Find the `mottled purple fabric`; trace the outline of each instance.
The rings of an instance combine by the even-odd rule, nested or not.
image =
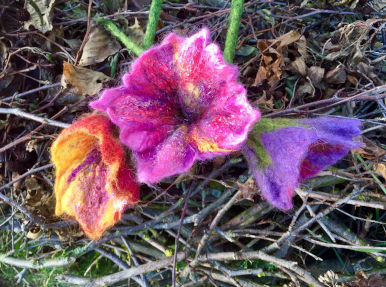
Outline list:
[[[247,99],[244,87],[237,82],[238,67],[229,65],[225,62],[218,46],[210,42],[209,29],[203,29],[189,38],[182,38],[170,33],[161,44],[148,50],[135,61],[130,72],[123,77],[123,85],[117,88],[105,90],[101,98],[90,105],[95,108],[107,113],[113,123],[120,127],[120,140],[133,151],[137,167],[137,174],[139,182],[152,183],[157,182],[166,177],[186,172],[196,160],[204,160],[239,150],[245,141],[250,129],[260,116],[259,111],[251,107]]]
[[[335,163],[349,152],[350,149],[361,147],[361,143],[353,141],[353,138],[360,134],[360,121],[353,119],[340,119],[329,117],[324,118],[308,119],[298,120],[295,126],[283,127],[274,131],[264,132],[261,135],[261,139],[266,151],[271,159],[271,165],[264,167],[259,164],[254,147],[247,144],[244,147],[244,153],[247,158],[263,197],[273,205],[283,210],[288,210],[292,208],[292,197],[295,189],[301,181],[314,176],[328,166]],[[250,136],[254,136],[252,131]]]

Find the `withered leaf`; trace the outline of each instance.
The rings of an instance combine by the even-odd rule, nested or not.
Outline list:
[[[341,84],[345,83],[347,76],[347,74],[345,70],[340,68],[336,68],[328,72],[327,73],[325,77],[326,82],[332,84]]]
[[[307,74],[307,68],[306,64],[302,58],[298,58],[290,64],[288,68],[296,74],[303,76],[306,76]]]
[[[24,29],[29,30],[30,26],[33,26],[44,34],[48,31],[51,31],[53,27],[52,25],[52,21],[54,14],[54,8],[55,0],[34,0],[34,2],[40,11],[42,19],[39,15],[34,7],[29,3],[26,8],[30,14],[30,19],[24,23]]]
[[[363,143],[361,147],[356,149],[353,149],[353,152],[360,154],[363,158],[370,159],[377,159],[386,154],[386,150],[378,146],[377,144],[365,137],[362,137]]]
[[[308,76],[310,79],[312,83],[312,84],[316,85],[320,83],[323,79],[325,71],[325,69],[317,66],[311,66],[308,72]]]
[[[354,86],[356,89],[358,86],[359,82],[357,78],[353,76],[349,75],[347,75],[346,85],[350,85],[350,84]]]
[[[374,165],[374,170],[377,172],[381,173],[384,179],[386,179],[386,164],[382,163],[379,163]]]
[[[276,40],[280,40],[280,47],[285,47],[293,43],[294,43],[299,40],[300,36],[299,32],[295,30],[294,30],[287,33],[276,39]]]
[[[254,184],[254,181],[252,180],[248,180],[245,184],[238,182],[237,182],[239,190],[240,190],[241,194],[240,200],[242,199],[246,199],[254,202],[253,197],[256,193],[257,195],[257,190]]]
[[[127,28],[127,34],[129,38],[135,42],[138,46],[142,47],[142,45],[143,39],[145,35],[142,28],[139,23],[137,18],[135,18],[135,24]]]
[[[104,82],[111,80],[111,78],[100,72],[95,71],[81,67],[75,66],[67,62],[64,62],[63,74],[61,82],[63,88],[67,88],[69,84],[77,89],[77,94],[88,95],[94,95],[98,93],[102,88]]]
[[[81,59],[78,65],[85,66],[90,65],[104,61],[107,57],[116,53],[121,49],[121,46],[113,35],[102,26],[94,22],[89,36],[85,45]]]

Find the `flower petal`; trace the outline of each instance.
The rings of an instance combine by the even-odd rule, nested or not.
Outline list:
[[[199,152],[198,158],[202,160],[218,155],[239,150],[241,146],[245,141],[252,126],[258,119],[260,115],[259,111],[251,107],[246,96],[246,91],[243,86],[237,83],[229,83],[223,87],[209,109],[205,113],[198,122],[195,129],[192,132],[191,136],[196,139],[197,145]]]
[[[107,228],[113,226],[128,205],[132,205],[138,201],[139,188],[134,179],[135,177],[131,169],[126,163],[125,151],[112,134],[113,127],[107,118],[103,116],[91,116],[72,125],[63,131],[53,145],[51,151],[53,161],[56,167],[55,193],[57,202],[56,207],[56,215],[67,214],[76,218],[79,222],[88,237],[99,238]]]
[[[188,137],[188,128],[186,123],[179,128],[161,144],[154,150],[142,153],[136,153],[136,158],[138,174],[138,181],[146,183],[157,182],[166,177],[185,172],[193,165],[196,158],[196,148],[194,147],[194,143],[189,142]]]
[[[356,120],[347,119],[333,119],[320,118],[302,120],[292,123],[297,126],[281,127],[273,131],[264,132],[255,139],[253,133],[244,148],[244,152],[248,160],[258,185],[260,187],[263,197],[275,206],[283,210],[287,210],[292,208],[292,196],[295,189],[301,181],[313,176],[330,165],[336,162],[345,155],[350,149],[360,146],[360,143],[353,141],[352,138],[360,134],[360,122]],[[249,140],[261,141],[266,152],[270,158],[269,166],[259,166],[259,161],[256,148]],[[257,125],[269,124],[266,119],[265,122],[256,124],[255,129],[265,130]]]
[[[209,44],[210,36],[209,30],[205,28],[184,41],[178,54],[177,63],[177,67],[179,71],[180,81],[180,105],[191,114],[195,115],[199,115],[211,105],[213,100],[217,97],[218,93],[227,82],[236,82],[238,74],[237,66],[232,66],[226,63],[224,60],[219,47],[215,44]]]

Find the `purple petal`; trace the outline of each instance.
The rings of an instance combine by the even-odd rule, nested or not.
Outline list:
[[[353,141],[353,138],[360,134],[360,121],[349,119],[323,118],[316,119],[306,119],[297,121],[301,126],[286,127],[270,132],[264,132],[261,136],[261,140],[272,161],[271,165],[267,167],[258,167],[258,161],[253,146],[245,145],[244,152],[249,161],[250,167],[253,171],[256,181],[261,190],[263,197],[273,205],[283,210],[287,210],[292,208],[292,196],[295,189],[301,181],[313,176],[327,167],[335,163],[345,155],[347,154],[350,149],[359,147],[361,143]]]

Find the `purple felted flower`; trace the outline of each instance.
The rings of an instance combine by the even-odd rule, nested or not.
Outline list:
[[[208,28],[201,31],[186,39],[170,33],[160,45],[150,49],[140,56],[132,65],[131,72],[123,77],[123,86],[105,91],[99,100],[91,103],[91,106],[107,113],[113,123],[120,127],[120,140],[133,151],[137,165],[138,181],[148,183],[157,182],[166,177],[185,172],[191,167],[196,159],[201,160],[212,158],[217,155],[224,155],[240,149],[246,139],[250,129],[260,116],[259,111],[251,107],[246,96],[246,90],[237,81],[238,68],[225,62],[218,46],[209,42],[210,36]]]
[[[261,190],[262,196],[273,205],[283,210],[288,210],[292,208],[292,197],[294,190],[301,181],[314,176],[328,166],[334,164],[352,149],[360,147],[361,143],[352,140],[360,134],[360,121],[353,119],[340,119],[329,117],[322,118],[294,120],[286,119],[261,119],[254,127],[243,149],[245,155],[253,172],[256,181]]]

